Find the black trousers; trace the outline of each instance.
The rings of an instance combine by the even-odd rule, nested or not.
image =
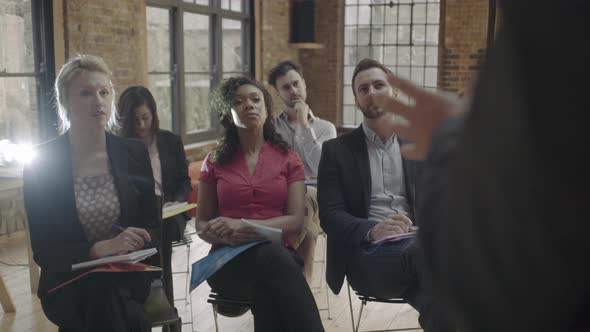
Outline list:
[[[48,319],[59,327],[60,331],[72,331],[97,332],[102,331],[125,332],[146,332],[151,331],[151,325],[144,313],[143,304],[149,294],[151,279],[147,273],[123,272],[121,273],[92,273],[56,291],[41,298],[41,302],[43,310]]]
[[[221,294],[242,297],[251,297],[253,301],[252,312],[254,316],[255,332],[269,331],[304,331],[309,332],[324,331],[317,306],[302,271],[302,261],[295,251],[276,244],[266,243],[250,248],[226,264],[207,281],[212,288]]]
[[[362,294],[380,298],[403,298],[420,313],[419,322],[425,332],[439,332],[456,331],[450,325],[441,307],[435,303],[432,293],[424,282],[415,239],[411,238],[395,242],[384,244],[377,248],[373,247],[362,247],[352,255],[348,262],[347,273],[347,278],[352,288]]]

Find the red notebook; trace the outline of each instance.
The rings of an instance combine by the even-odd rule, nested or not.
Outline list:
[[[106,272],[110,273],[117,272],[154,272],[161,271],[161,268],[141,263],[110,263],[103,265],[99,266],[85,272],[55,287],[49,290],[48,293],[51,293],[81,278],[91,273],[100,272]]]

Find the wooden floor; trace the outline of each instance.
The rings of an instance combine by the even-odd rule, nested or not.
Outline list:
[[[7,314],[0,310],[0,332],[17,331],[57,331],[56,327],[46,319],[41,309],[39,301],[35,294],[31,294],[29,284],[29,274],[26,266],[8,266],[4,263],[21,265],[26,264],[27,255],[24,240],[24,233],[20,231],[7,236],[0,236],[0,273],[4,278],[16,308],[16,313]],[[194,290],[186,300],[186,275],[187,246],[175,247],[173,255],[173,271],[177,272],[174,276],[175,304],[181,314],[183,323],[182,331],[215,331],[213,316],[211,306],[205,302],[210,290],[206,282]],[[322,277],[322,263],[316,262],[312,287],[321,315],[326,331],[352,331],[350,312],[346,288],[338,295],[329,292],[329,316],[327,308],[325,281]],[[418,327],[417,312],[408,305],[370,303],[364,308],[361,330],[374,330]],[[249,313],[237,318],[229,318],[221,316],[218,320],[221,332],[253,331],[253,316]],[[194,235],[190,250],[190,263],[206,255],[210,246]],[[323,238],[320,237],[316,252],[316,261],[323,258]],[[353,296],[353,310],[356,318],[360,305],[360,301]],[[153,331],[161,331],[158,327]]]

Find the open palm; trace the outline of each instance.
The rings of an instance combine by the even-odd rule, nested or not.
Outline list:
[[[425,159],[428,153],[432,136],[435,129],[445,120],[460,111],[459,100],[454,96],[439,92],[434,92],[421,88],[406,80],[397,77],[393,75],[388,75],[388,81],[392,86],[397,88],[414,100],[414,105],[409,105],[396,98],[385,95],[378,95],[374,96],[374,100],[375,104],[384,110],[391,112],[404,118],[406,121],[402,123],[397,122],[393,125],[395,133],[401,138],[412,142],[404,144],[401,149],[402,155],[407,158],[417,160],[421,160]]]

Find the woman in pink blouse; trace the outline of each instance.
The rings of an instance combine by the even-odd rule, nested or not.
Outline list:
[[[303,164],[295,152],[291,151],[275,130],[271,115],[272,104],[270,94],[260,83],[245,77],[229,78],[221,84],[213,106],[225,131],[218,147],[207,156],[202,167],[199,186],[197,226],[202,239],[213,245],[213,249],[223,246],[244,244],[261,239],[253,229],[241,222],[241,217],[264,225],[283,229],[285,245],[266,243],[250,248],[226,264],[208,280],[212,288],[221,294],[242,297],[251,297],[253,301],[252,311],[254,316],[255,331],[324,331],[316,304],[302,271],[302,260],[291,246],[297,243],[303,223],[305,193]]]

